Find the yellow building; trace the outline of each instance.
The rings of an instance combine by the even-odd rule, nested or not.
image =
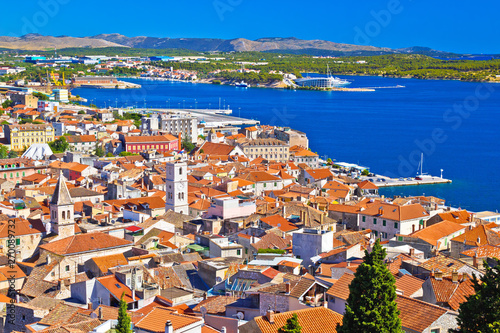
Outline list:
[[[54,129],[51,125],[43,124],[25,124],[21,125],[15,124],[17,125],[12,125],[6,126],[6,137],[8,137],[11,146],[11,150],[18,151],[23,151],[24,149],[28,148],[33,144],[47,143],[53,141],[54,141]]]

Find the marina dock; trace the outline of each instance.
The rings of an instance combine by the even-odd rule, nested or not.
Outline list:
[[[204,122],[210,124],[218,124],[222,126],[227,126],[231,125],[235,126],[252,125],[260,124],[260,121],[256,120],[232,116],[226,113],[232,113],[227,109],[177,109],[145,108],[139,108],[137,109],[132,109],[127,112],[152,113],[185,113],[197,117],[199,122],[203,121]]]
[[[452,180],[438,177],[428,176],[424,177],[421,179],[415,179],[414,177],[410,178],[406,178],[402,180],[381,176],[375,177],[366,177],[373,179],[375,184],[379,187],[390,187],[405,186],[424,185],[439,184],[452,183]],[[380,179],[380,181],[376,180]]]

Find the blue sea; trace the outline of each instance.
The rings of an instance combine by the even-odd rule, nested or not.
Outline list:
[[[487,210],[497,210],[500,206],[500,150],[499,146],[500,110],[500,85],[438,80],[401,79],[363,76],[340,76],[352,82],[350,87],[377,87],[374,92],[341,92],[301,91],[255,88],[244,88],[180,82],[125,79],[142,85],[141,89],[122,90],[106,89],[73,89],[72,94],[82,96],[100,107],[111,105],[166,108],[209,108],[228,107],[233,110],[233,115],[260,120],[262,124],[288,126],[307,133],[311,149],[326,158],[368,166],[372,172],[395,177],[416,176],[421,153],[424,154],[423,171],[437,177],[443,168],[443,177],[454,180],[451,184],[386,188],[380,191],[386,196],[401,195],[432,195],[446,199],[448,205],[476,211]]]

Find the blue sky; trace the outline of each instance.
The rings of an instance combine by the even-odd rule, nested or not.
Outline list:
[[[85,0],[24,0],[21,7],[19,2],[11,1],[2,3],[2,20],[0,24],[0,35],[19,36],[27,32],[35,32],[45,35],[89,36],[104,33],[120,33],[128,36],[183,37],[244,38],[255,39],[261,37],[296,37],[304,39],[323,39],[341,43],[362,44],[393,48],[413,46],[426,46],[436,49],[464,53],[500,53],[500,21],[498,17],[500,3],[492,0],[460,1],[441,0],[437,1],[423,0],[390,0],[378,1],[368,0],[348,1],[326,0],[322,1],[272,0],[201,0],[179,1]]]

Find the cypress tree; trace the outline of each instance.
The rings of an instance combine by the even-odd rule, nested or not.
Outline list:
[[[398,333],[402,332],[400,316],[397,308],[396,297],[395,279],[384,262],[386,251],[380,244],[379,239],[375,243],[371,252],[365,251],[364,261],[357,269],[354,278],[349,287],[350,293],[347,302],[342,324],[336,328],[339,333],[363,332],[378,333],[376,332],[393,333]]]
[[[474,274],[473,279],[473,286],[476,293],[467,297],[467,301],[461,304],[459,308],[459,314],[457,320],[459,329],[449,331],[451,332],[462,333],[496,333],[500,332],[500,260],[496,259],[496,267],[489,267],[485,262],[486,273],[478,280]]]
[[[118,322],[115,328],[116,333],[132,333],[131,326],[131,320],[128,314],[127,313],[127,304],[124,300],[124,293],[122,293],[121,300],[120,298],[118,317]]]
[[[301,333],[302,329],[298,321],[298,317],[296,313],[294,313],[291,318],[288,318],[286,324],[280,328],[279,327],[278,333]]]

